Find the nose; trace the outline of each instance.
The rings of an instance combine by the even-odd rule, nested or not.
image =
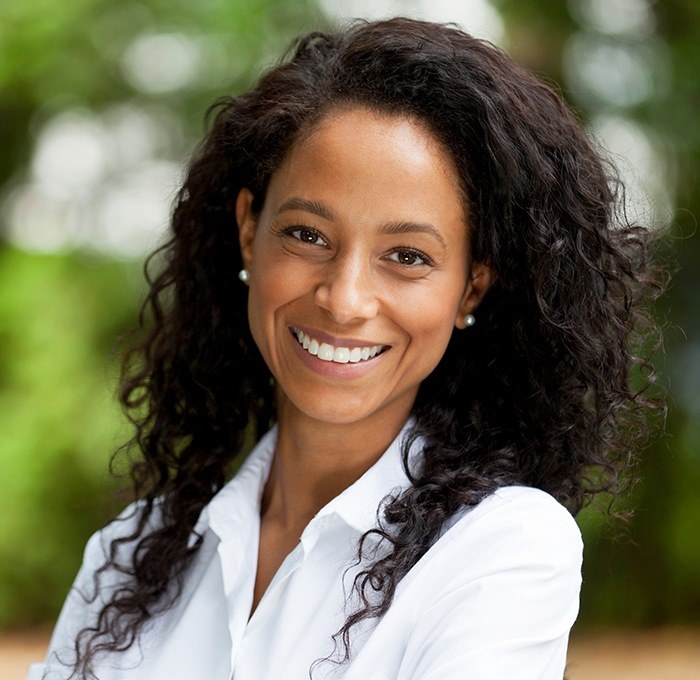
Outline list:
[[[375,317],[379,309],[378,293],[371,267],[363,264],[359,258],[346,257],[329,263],[324,270],[322,280],[317,287],[314,294],[314,298],[317,305],[326,310],[335,321],[340,324],[347,324],[354,321],[367,320]]]

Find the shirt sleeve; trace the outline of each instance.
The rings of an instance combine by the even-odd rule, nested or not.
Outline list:
[[[572,516],[549,495],[533,489],[511,488],[488,499],[452,527],[441,540],[449,540],[449,545],[433,568],[432,578],[439,594],[421,613],[409,639],[397,680],[563,680],[569,631],[577,616],[581,581],[582,544],[580,532]]]

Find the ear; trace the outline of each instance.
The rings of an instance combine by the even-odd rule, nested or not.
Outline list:
[[[235,209],[239,235],[239,242],[244,269],[250,269],[252,264],[252,245],[255,234],[256,226],[256,220],[252,211],[253,193],[247,188],[242,188],[237,196]]]
[[[491,266],[485,263],[474,263],[471,268],[465,290],[460,303],[457,316],[455,322],[455,326],[459,329],[464,329],[467,327],[464,321],[465,316],[474,312],[490,288],[495,279],[495,275]]]

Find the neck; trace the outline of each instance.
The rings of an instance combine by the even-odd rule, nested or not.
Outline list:
[[[278,438],[275,456],[262,499],[261,514],[263,520],[277,525],[283,530],[300,531],[321,508],[354,482],[378,460],[401,430],[409,416],[413,399],[404,403],[395,403],[358,422],[348,423],[330,423],[317,420],[298,410],[284,395],[280,394],[278,400]]]

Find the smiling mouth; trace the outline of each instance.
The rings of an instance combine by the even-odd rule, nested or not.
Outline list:
[[[374,358],[390,347],[386,345],[378,345],[358,347],[353,347],[335,346],[325,342],[320,342],[297,328],[293,327],[290,329],[300,346],[310,354],[323,361],[339,363],[360,363]]]

